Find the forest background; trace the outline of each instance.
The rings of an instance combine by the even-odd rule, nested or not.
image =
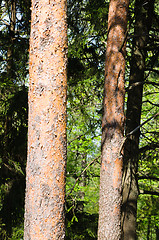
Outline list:
[[[97,239],[98,211],[101,144],[101,127],[104,78],[104,70],[107,33],[107,23],[109,2],[105,0],[78,0],[68,0],[68,78],[67,131],[68,145],[66,187],[66,239]],[[30,1],[26,0],[1,0],[0,21],[0,91],[1,95],[0,102],[0,217],[0,236],[1,240],[10,239],[23,239],[24,205],[26,156],[27,151],[28,87],[28,68],[30,21]],[[159,131],[157,117],[153,117],[159,112],[158,108],[159,80],[159,64],[158,60],[159,52],[159,18],[158,14],[159,8],[157,1],[136,0],[130,2],[128,21],[126,69],[126,83],[125,112],[127,117],[127,104],[130,94],[134,95],[142,110],[138,114],[144,124],[140,127],[139,138],[139,150],[136,154],[138,167],[137,171],[138,183],[137,232],[138,240],[159,239],[159,188],[158,184],[159,146],[158,141]],[[135,67],[134,55],[137,43],[144,35],[144,45],[138,47],[139,55],[142,55],[143,64],[139,65],[143,73],[138,81],[131,83],[130,78],[131,73]],[[141,101],[137,100],[136,90],[140,86]],[[137,21],[143,24],[142,31],[136,28]],[[131,102],[130,107],[135,106],[135,102]]]

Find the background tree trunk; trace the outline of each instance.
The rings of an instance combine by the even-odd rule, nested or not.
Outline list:
[[[101,161],[100,184],[99,214],[98,237],[99,240],[119,240],[121,236],[121,191],[122,169],[122,157],[120,153],[121,143],[122,145],[124,130],[124,110],[125,82],[125,48],[127,24],[127,17],[129,1],[121,0],[111,0],[109,5],[108,28],[108,35],[106,57],[105,77],[104,94],[104,111],[102,123],[102,152]]]
[[[64,216],[65,194],[65,176],[66,154],[66,63],[67,59],[66,55],[67,43],[66,7],[66,0],[53,0],[43,1],[32,0],[32,7],[31,33],[30,44],[30,73],[29,96],[29,110],[28,143],[28,156],[26,174],[27,174],[26,183],[25,216],[25,221],[24,240],[30,239],[34,240],[38,239],[64,239],[65,235],[65,220]]]
[[[149,31],[151,27],[152,18],[154,5],[154,1],[148,1],[146,7],[143,0],[136,0],[135,5],[135,21],[134,34],[132,56],[131,60],[130,73],[130,77],[128,97],[127,103],[126,126],[126,135],[140,125],[141,114],[142,100],[144,79],[145,61],[146,56],[146,52],[145,47],[147,43]],[[136,219],[137,209],[138,187],[137,176],[138,166],[139,144],[140,130],[139,130],[129,137],[125,143],[124,148],[124,153],[123,176],[123,190],[122,197],[123,195],[122,206],[122,239],[127,240],[136,240]]]

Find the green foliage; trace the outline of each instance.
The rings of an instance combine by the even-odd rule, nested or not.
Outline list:
[[[158,132],[159,127],[158,124],[158,117],[156,117],[143,126],[141,130],[140,147],[140,154],[138,174],[139,179],[138,183],[139,185],[140,193],[138,201],[138,219],[137,217],[138,228],[137,228],[139,239],[147,240],[147,236],[151,237],[148,239],[156,240],[156,232],[158,227],[159,219],[159,183],[158,185],[159,177],[158,179],[159,173],[159,155]],[[145,86],[143,100],[143,104],[142,115],[143,121],[152,116],[156,114],[158,110],[157,104],[159,91],[158,90],[158,86],[149,84]],[[156,79],[156,74],[151,74],[148,81],[157,83]]]
[[[67,125],[68,147],[66,190],[66,240],[79,239],[97,239],[98,206],[99,190],[100,154],[102,106],[103,96],[105,50],[107,33],[108,1],[102,0],[97,1],[93,0],[68,0],[68,102],[67,109],[68,121]],[[28,54],[30,23],[29,25],[30,13],[30,0],[17,0],[16,7],[18,12],[14,35],[14,40],[10,34],[9,27],[5,23],[6,19],[10,25],[8,14],[11,10],[10,5],[10,1],[1,1],[0,20],[1,33],[0,34],[0,91],[1,95],[0,104],[0,221],[0,239],[5,240],[14,239],[19,240],[23,238],[24,203],[25,175],[27,140],[27,93],[28,69]],[[140,147],[139,170],[138,172],[140,193],[138,201],[138,239],[146,240],[149,233],[150,239],[155,239],[159,221],[158,216],[159,202],[158,197],[154,194],[142,194],[146,191],[152,193],[158,193],[158,161],[159,157],[158,134],[158,118],[154,118],[141,128]],[[158,74],[159,69],[158,60],[158,6],[156,0],[151,32],[148,41],[145,51],[147,51],[145,78],[142,113],[141,119],[144,121],[158,112],[158,95],[159,91]],[[129,30],[127,48],[127,59],[126,88],[128,86],[132,43],[134,36],[134,0],[130,1],[129,22]],[[8,51],[11,50],[11,67],[12,71],[8,71]]]
[[[27,87],[25,87],[25,82],[27,82],[28,74],[28,69],[27,65],[28,59],[28,50],[29,42],[28,42],[30,11],[30,1],[16,1],[16,21],[12,20],[13,12],[11,5],[14,1],[1,1],[0,24],[1,31],[0,36],[0,92],[1,96],[0,101],[0,176],[1,174],[0,183],[0,239],[4,240],[15,239],[22,239],[23,226],[24,204],[25,178],[26,153],[27,143],[27,117],[28,113],[27,96]]]
[[[138,218],[137,224],[138,228],[137,229],[138,235],[138,239],[141,240],[145,240],[149,239],[147,238],[148,234],[150,239],[155,240],[156,240],[156,231],[159,226],[159,201],[157,196],[145,195],[147,196],[140,195],[138,201],[138,210],[139,208],[138,214]]]

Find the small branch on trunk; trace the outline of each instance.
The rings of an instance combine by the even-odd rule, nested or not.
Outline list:
[[[159,74],[159,70],[150,68],[146,68],[145,71],[149,71],[154,72],[158,74]]]
[[[149,100],[145,100],[147,101],[143,101],[142,103],[150,103],[151,105],[159,107],[159,104],[158,103],[154,103]]]
[[[144,82],[138,82],[134,83],[130,86],[126,88],[126,92],[130,91],[131,90],[136,87],[144,84]]]
[[[147,194],[152,195],[159,196],[159,192],[155,191],[141,190],[140,189],[139,194]]]
[[[147,102],[154,106],[155,106],[159,107],[159,104],[151,102],[150,100],[147,100]]]
[[[159,86],[159,83],[151,81],[146,81],[145,84],[150,84],[155,86]]]
[[[138,82],[134,83],[130,86],[126,88],[126,92],[127,92],[138,86],[145,84],[150,84],[155,86],[159,86],[159,83],[151,81],[146,81],[142,82]],[[148,74],[146,78],[147,78],[149,74]]]
[[[159,144],[155,143],[152,143],[152,144],[144,146],[139,149],[139,153],[143,153],[149,150],[154,150],[155,148],[159,148]]]
[[[138,176],[139,181],[140,180],[144,179],[142,180],[146,179],[150,180],[159,181],[159,178],[157,177],[151,176],[145,175],[147,176]]]
[[[132,131],[125,136],[127,137],[133,134],[139,129],[141,128],[139,127],[141,127],[151,120],[152,119],[157,117],[158,115],[159,117],[159,113],[157,113],[155,114],[149,118],[141,124],[138,126]]]

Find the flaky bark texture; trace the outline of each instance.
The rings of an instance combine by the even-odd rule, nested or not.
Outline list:
[[[129,0],[111,0],[109,6],[108,29],[108,35],[106,57],[105,79],[104,92],[104,113],[102,123],[102,152],[101,161],[100,184],[99,216],[98,236],[98,240],[119,240],[121,237],[121,191],[122,169],[122,155],[120,154],[120,150],[123,139],[124,125],[124,101],[125,89],[124,85],[125,65],[125,46],[127,23],[127,17]]]
[[[141,114],[142,100],[144,79],[145,61],[146,56],[146,52],[145,48],[148,39],[149,31],[151,27],[154,5],[154,0],[148,1],[145,7],[145,0],[136,0],[135,5],[135,20],[134,35],[132,55],[131,63],[130,76],[130,81],[129,88],[127,105],[126,124],[126,135],[140,125]],[[138,165],[139,143],[140,132],[139,130],[129,137],[125,143],[124,148],[124,157],[123,180],[123,187],[122,214],[122,239],[127,240],[136,240],[136,222],[137,208],[138,188],[137,177]]]
[[[29,95],[29,112],[28,147],[28,156],[26,174],[27,174],[26,183],[25,216],[25,223],[24,240],[51,240],[64,239],[65,235],[64,218],[65,188],[65,174],[66,152],[66,59],[67,39],[66,10],[66,0],[32,0],[32,16],[31,27],[30,50],[30,72]]]

